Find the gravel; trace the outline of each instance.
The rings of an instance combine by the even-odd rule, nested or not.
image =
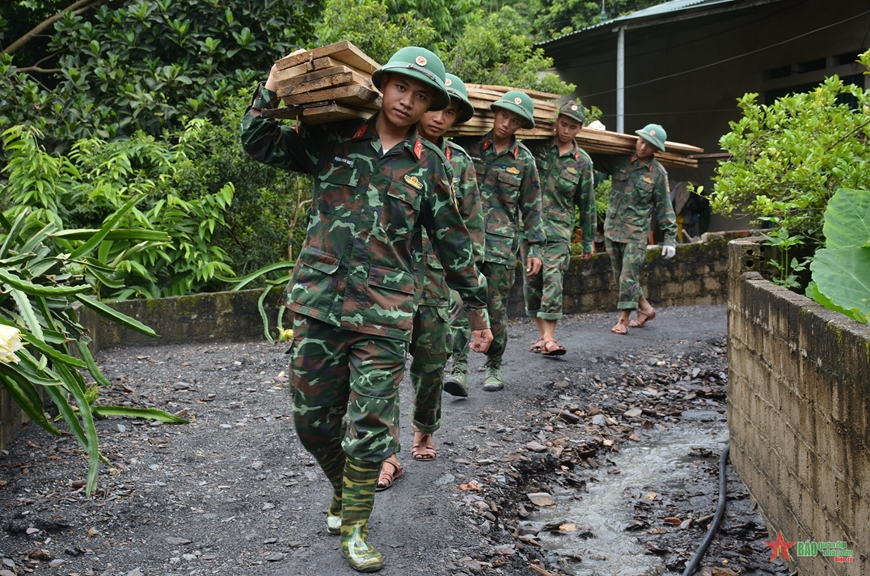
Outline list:
[[[0,457],[0,576],[25,573],[128,576],[224,574],[327,575],[354,574],[340,555],[338,538],[325,533],[325,511],[331,491],[321,471],[297,441],[290,416],[285,346],[256,342],[128,346],[99,352],[97,361],[113,385],[103,389],[98,403],[160,408],[189,418],[188,426],[109,417],[97,422],[103,456],[97,492],[85,498],[86,458],[72,436],[53,437],[31,424],[17,433]],[[605,483],[620,472],[611,462],[625,446],[652,444],[664,429],[725,425],[727,376],[724,306],[660,308],[656,320],[624,337],[609,334],[616,314],[566,315],[556,334],[569,353],[556,360],[527,352],[537,333],[527,318],[512,322],[505,367],[506,389],[498,394],[481,391],[483,358],[473,354],[469,399],[444,398],[444,426],[435,436],[439,456],[433,463],[410,461],[409,386],[406,378],[401,390],[404,476],[390,490],[377,494],[369,540],[387,557],[383,575],[534,574],[584,574],[583,553],[544,547],[536,518],[549,499],[567,492],[582,500],[590,482]],[[718,496],[718,452],[685,447],[691,479],[675,487],[652,479],[624,493],[633,515],[625,527],[674,573],[680,573],[703,537]],[[728,466],[728,513],[702,564],[708,574],[788,573],[779,559],[770,563],[766,527],[738,476]],[[597,574],[623,574],[618,555]],[[573,527],[571,538],[596,538],[594,529]]]

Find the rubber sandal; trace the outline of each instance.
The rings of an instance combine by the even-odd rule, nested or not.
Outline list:
[[[421,433],[415,426],[414,428],[414,441],[412,445],[411,451],[413,459],[419,461],[431,461],[435,459],[437,455],[437,450],[433,440],[432,434]]]
[[[566,354],[566,348],[558,344],[558,342],[554,339],[546,341],[541,350],[541,354],[544,356],[560,356]]]
[[[630,332],[628,326],[623,325],[621,326],[625,326],[624,331],[622,331],[617,330],[617,327],[621,325],[619,323],[610,329],[612,333],[620,335],[626,335]]]
[[[384,461],[379,475],[377,480],[376,491],[383,491],[388,489],[393,485],[394,481],[402,477],[403,473],[403,467],[393,453],[389,458]],[[391,473],[388,469],[388,465],[393,468]]]
[[[541,353],[544,345],[544,339],[540,338],[529,348],[530,352],[535,353]]]
[[[650,314],[640,311],[637,312],[635,318],[629,322],[629,326],[635,328],[639,328],[644,326],[648,322],[652,320],[656,317],[656,313],[654,309]]]

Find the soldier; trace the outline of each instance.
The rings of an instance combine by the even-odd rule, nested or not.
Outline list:
[[[540,183],[533,157],[526,147],[515,138],[515,134],[521,127],[534,128],[534,106],[530,96],[520,91],[509,91],[491,105],[495,117],[492,130],[480,139],[459,141],[468,151],[473,159],[484,212],[485,240],[484,262],[481,270],[487,281],[488,308],[494,340],[487,354],[486,375],[483,387],[484,391],[498,391],[504,388],[501,366],[507,340],[507,301],[514,278],[520,234],[524,234],[530,252],[526,260],[526,274],[537,274],[541,266],[538,249],[545,239],[541,217],[541,202]],[[455,331],[453,348],[454,362],[452,372],[445,381],[445,390],[449,386],[466,388],[467,368],[467,334],[460,329]]]
[[[413,389],[413,413],[414,439],[411,450],[414,460],[429,461],[436,459],[436,449],[432,436],[440,427],[444,368],[451,350],[449,312],[451,293],[445,281],[444,268],[423,230],[423,251],[418,265],[422,286],[422,297],[415,317],[410,350],[413,358],[410,368],[410,378]],[[471,237],[475,263],[481,263],[483,255],[483,217],[473,164],[466,150],[442,137],[455,125],[466,122],[474,116],[474,109],[468,100],[466,87],[458,77],[448,73],[444,82],[450,97],[450,105],[444,110],[427,112],[417,126],[420,135],[439,147],[443,151],[453,170],[453,185],[457,203]],[[384,463],[378,482],[378,490],[388,489],[394,480],[401,476],[403,468],[394,453]]]
[[[542,186],[542,213],[547,240],[541,250],[542,268],[541,273],[528,277],[524,285],[524,296],[527,314],[534,319],[539,330],[539,338],[529,350],[549,356],[560,356],[566,353],[566,348],[558,343],[554,335],[557,322],[562,316],[563,275],[570,261],[570,242],[573,234],[575,217],[574,206],[579,206],[582,236],[581,258],[587,260],[592,257],[596,217],[592,161],[586,152],[577,146],[575,138],[583,126],[586,116],[583,106],[575,102],[568,102],[561,107],[554,127],[554,136],[551,140],[533,143],[529,147],[534,156]]]
[[[666,259],[675,256],[676,220],[670,198],[667,173],[664,167],[654,158],[655,150],[665,151],[666,132],[660,125],[650,124],[635,132],[638,136],[633,156],[594,156],[595,168],[613,176],[612,187],[604,226],[606,250],[610,258],[614,276],[619,292],[618,308],[621,312],[616,325],[610,330],[614,333],[624,335],[628,333],[630,327],[642,327],[657,314],[644,296],[639,274],[644,262],[653,207],[664,236],[662,254]],[[635,318],[629,322],[631,310],[637,310]]]
[[[341,535],[341,551],[356,571],[377,571],[383,566],[383,556],[366,541],[378,474],[383,461],[398,448],[398,387],[403,374],[416,303],[412,250],[421,225],[426,228],[441,261],[453,263],[445,272],[448,283],[462,295],[474,329],[472,350],[484,352],[491,339],[485,307],[485,288],[478,281],[467,230],[456,206],[451,185],[452,173],[441,150],[418,136],[415,126],[427,109],[440,110],[449,104],[442,61],[430,51],[410,46],[399,51],[371,77],[384,96],[381,110],[367,121],[352,121],[314,126],[283,126],[260,115],[262,109],[276,106],[276,66],[264,85],[259,86],[243,120],[241,134],[244,149],[257,161],[313,176],[313,198],[306,239],[283,301],[295,313],[291,363],[294,423],[301,443],[316,459],[334,488],[327,514],[327,532]]]

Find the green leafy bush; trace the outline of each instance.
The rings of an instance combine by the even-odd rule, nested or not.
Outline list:
[[[839,189],[830,201],[824,215],[824,234],[826,238],[826,247],[817,251],[810,267],[813,281],[806,292],[809,296],[828,308],[842,313],[862,323],[870,324],[870,190]]]
[[[823,215],[829,200],[838,188],[870,188],[870,148],[866,145],[870,137],[870,94],[861,87],[845,84],[836,76],[831,76],[813,91],[786,96],[769,105],[757,104],[757,94],[747,94],[737,102],[743,111],[743,118],[730,124],[731,131],[720,139],[720,145],[734,157],[719,166],[712,198],[712,210],[723,215],[751,216],[753,225],[766,223],[775,228],[784,228],[793,236],[803,236],[812,247],[822,244]],[[847,104],[841,100],[848,96],[853,103]]]
[[[106,218],[135,197],[142,197],[124,216],[124,225],[167,235],[166,241],[118,239],[107,239],[95,256],[99,264],[117,270],[118,278],[111,282],[96,276],[94,280],[102,297],[121,299],[132,297],[158,297],[204,291],[216,283],[216,273],[232,274],[227,253],[211,241],[215,229],[226,226],[224,214],[233,197],[232,185],[226,184],[217,191],[194,198],[182,198],[174,187],[181,168],[189,165],[203,135],[209,132],[210,124],[202,119],[191,122],[174,145],[138,133],[130,140],[105,141],[95,138],[77,141],[68,157],[49,155],[38,143],[38,131],[17,126],[7,130],[3,136],[9,161],[4,171],[8,177],[6,191],[11,205],[6,216],[12,219],[29,210],[33,220],[60,228],[95,229],[101,227]]]
[[[111,415],[149,418],[172,423],[184,423],[183,419],[160,410],[98,405],[99,387],[110,384],[98,368],[88,348],[90,337],[78,320],[75,304],[86,306],[111,321],[145,334],[157,336],[152,330],[134,319],[117,312],[92,297],[98,291],[92,279],[100,277],[114,283],[114,270],[94,257],[110,239],[134,242],[151,242],[156,238],[153,232],[119,228],[128,213],[142,198],[137,195],[110,215],[100,230],[65,230],[53,223],[45,223],[26,211],[20,211],[12,222],[0,213],[0,365],[0,383],[33,421],[51,434],[62,434],[47,414],[39,390],[52,401],[89,458],[87,493],[91,493],[96,485],[99,462],[105,460],[100,453],[94,418]],[[91,385],[84,379],[83,372],[89,374],[95,383]],[[156,240],[168,240],[163,233]]]

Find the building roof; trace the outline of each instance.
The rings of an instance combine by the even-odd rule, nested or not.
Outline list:
[[[725,4],[740,3],[742,0],[671,0],[671,1],[633,12],[626,15],[604,21],[580,30],[575,31],[560,37],[537,43],[539,47],[574,36],[583,34],[594,30],[621,24],[642,23],[651,22],[659,19],[668,20],[675,16],[693,16],[692,12],[702,15],[714,6],[718,7]]]

